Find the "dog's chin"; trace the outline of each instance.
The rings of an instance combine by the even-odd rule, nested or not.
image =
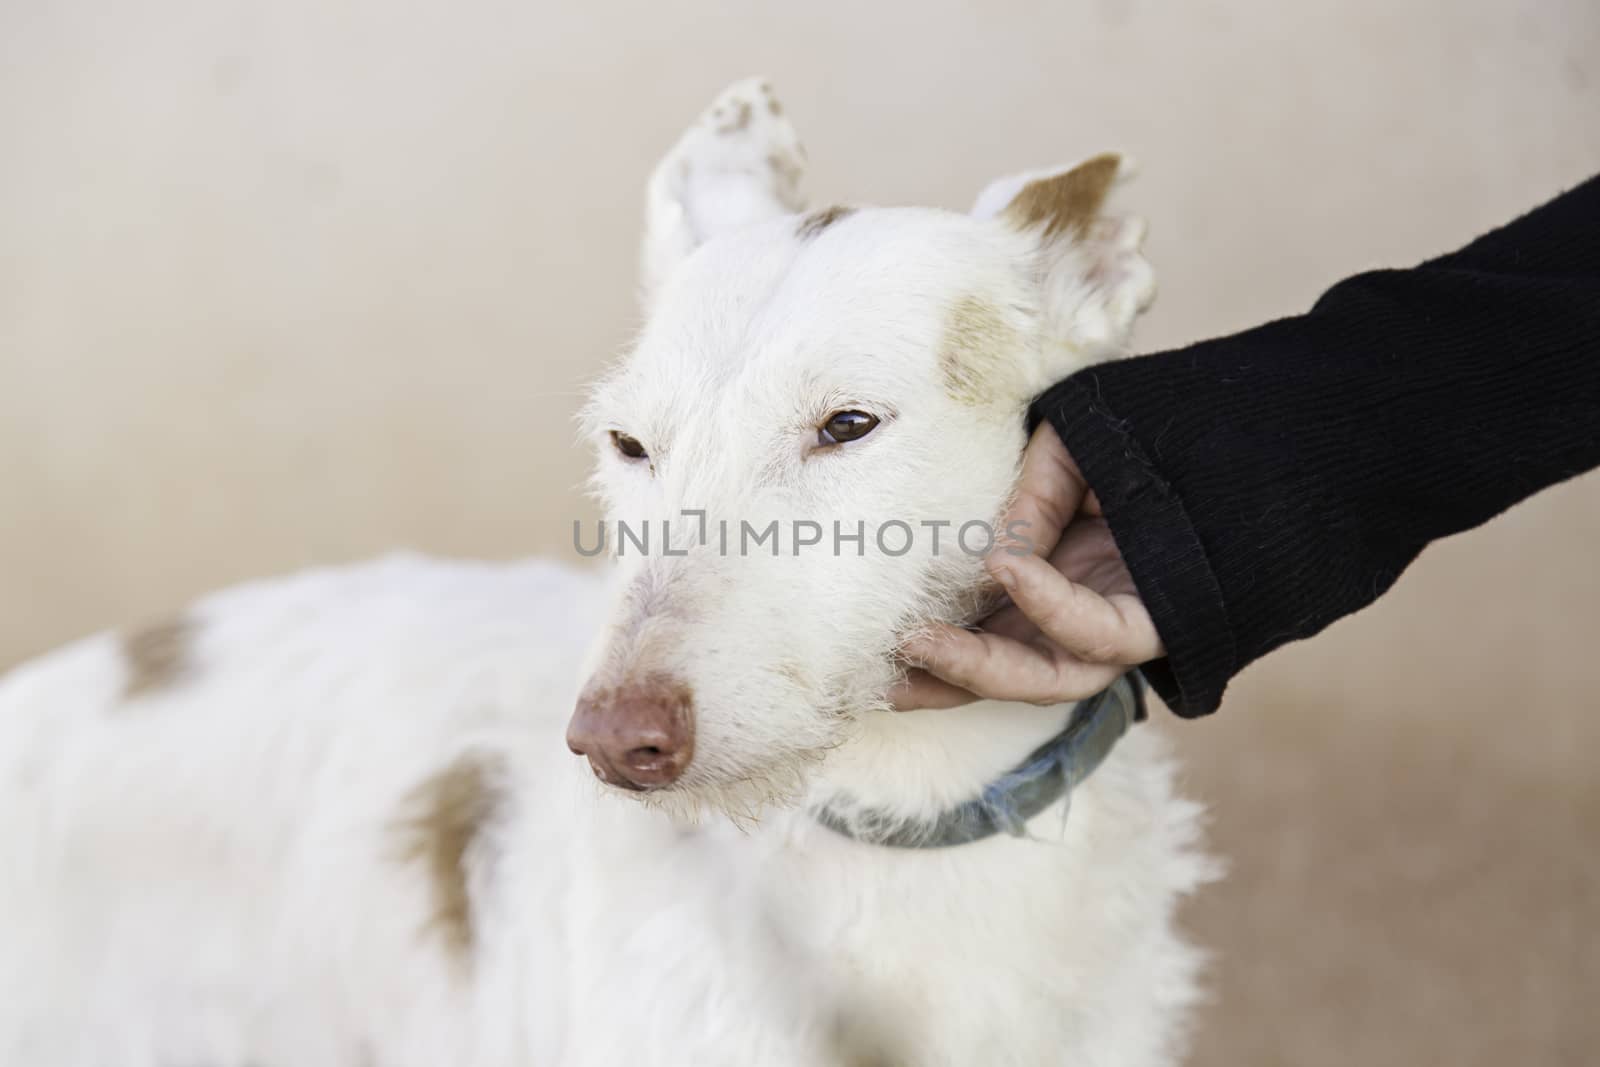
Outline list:
[[[802,804],[815,771],[828,751],[846,732],[840,730],[833,741],[806,748],[790,748],[764,759],[737,766],[724,763],[697,768],[692,764],[682,780],[665,788],[629,794],[632,798],[678,822],[696,824],[713,817],[723,817],[741,827],[753,827],[774,813],[793,809]],[[713,758],[708,764],[719,763]]]
[[[768,776],[723,782],[680,785],[630,795],[646,806],[663,814],[674,822],[693,826],[719,816],[743,828],[753,828],[772,813],[795,808],[804,794],[804,775],[795,774],[790,776]]]

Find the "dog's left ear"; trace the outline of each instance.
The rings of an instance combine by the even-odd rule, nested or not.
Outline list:
[[[648,312],[661,285],[682,260],[710,238],[765,220],[797,212],[804,206],[798,187],[804,170],[805,152],[791,123],[765,78],[748,78],[726,88],[657,165],[647,186],[645,230],[641,258],[641,301]]]
[[[994,219],[1028,237],[1035,255],[1044,319],[1045,375],[1051,382],[1091,363],[1124,354],[1135,318],[1150,306],[1155,294],[1154,272],[1140,252],[1146,230],[1142,219],[1108,215],[1104,207],[1113,188],[1133,174],[1132,162],[1119,154],[1105,153],[1071,167],[1025,173],[996,180],[983,190],[973,208],[974,216]]]

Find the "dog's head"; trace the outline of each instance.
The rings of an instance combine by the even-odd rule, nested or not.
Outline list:
[[[649,182],[643,269],[647,322],[631,354],[595,390],[586,419],[599,453],[596,484],[607,511],[605,535],[622,571],[619,600],[567,735],[604,781],[660,799],[714,805],[738,814],[794,792],[810,763],[845,738],[854,715],[878,708],[896,673],[894,652],[905,636],[930,620],[970,619],[985,599],[982,560],[1016,480],[1030,398],[1078,368],[1122,352],[1131,324],[1153,294],[1152,274],[1138,252],[1143,226],[1102,214],[1106,195],[1128,168],[1118,155],[993,182],[970,215],[920,208],[829,207],[805,212],[797,189],[804,152],[766,83],[747,80],[728,89],[661,162]]]

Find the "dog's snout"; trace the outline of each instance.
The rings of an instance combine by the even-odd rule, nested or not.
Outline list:
[[[567,732],[567,745],[576,754],[587,757],[595,774],[605,783],[636,791],[662,788],[675,782],[689,766],[694,750],[694,714],[691,690],[682,681],[658,674],[643,680],[606,688],[592,688],[581,694]]]

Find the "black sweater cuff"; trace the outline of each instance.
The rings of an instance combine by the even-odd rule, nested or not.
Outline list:
[[[1221,589],[1183,503],[1121,420],[1098,403],[1088,381],[1081,376],[1062,381],[1035,405],[1036,414],[1049,420],[1098,496],[1114,538],[1170,655],[1143,667],[1143,673],[1169,707],[1186,718],[1206,714],[1218,707],[1227,680],[1237,671],[1236,651]]]

